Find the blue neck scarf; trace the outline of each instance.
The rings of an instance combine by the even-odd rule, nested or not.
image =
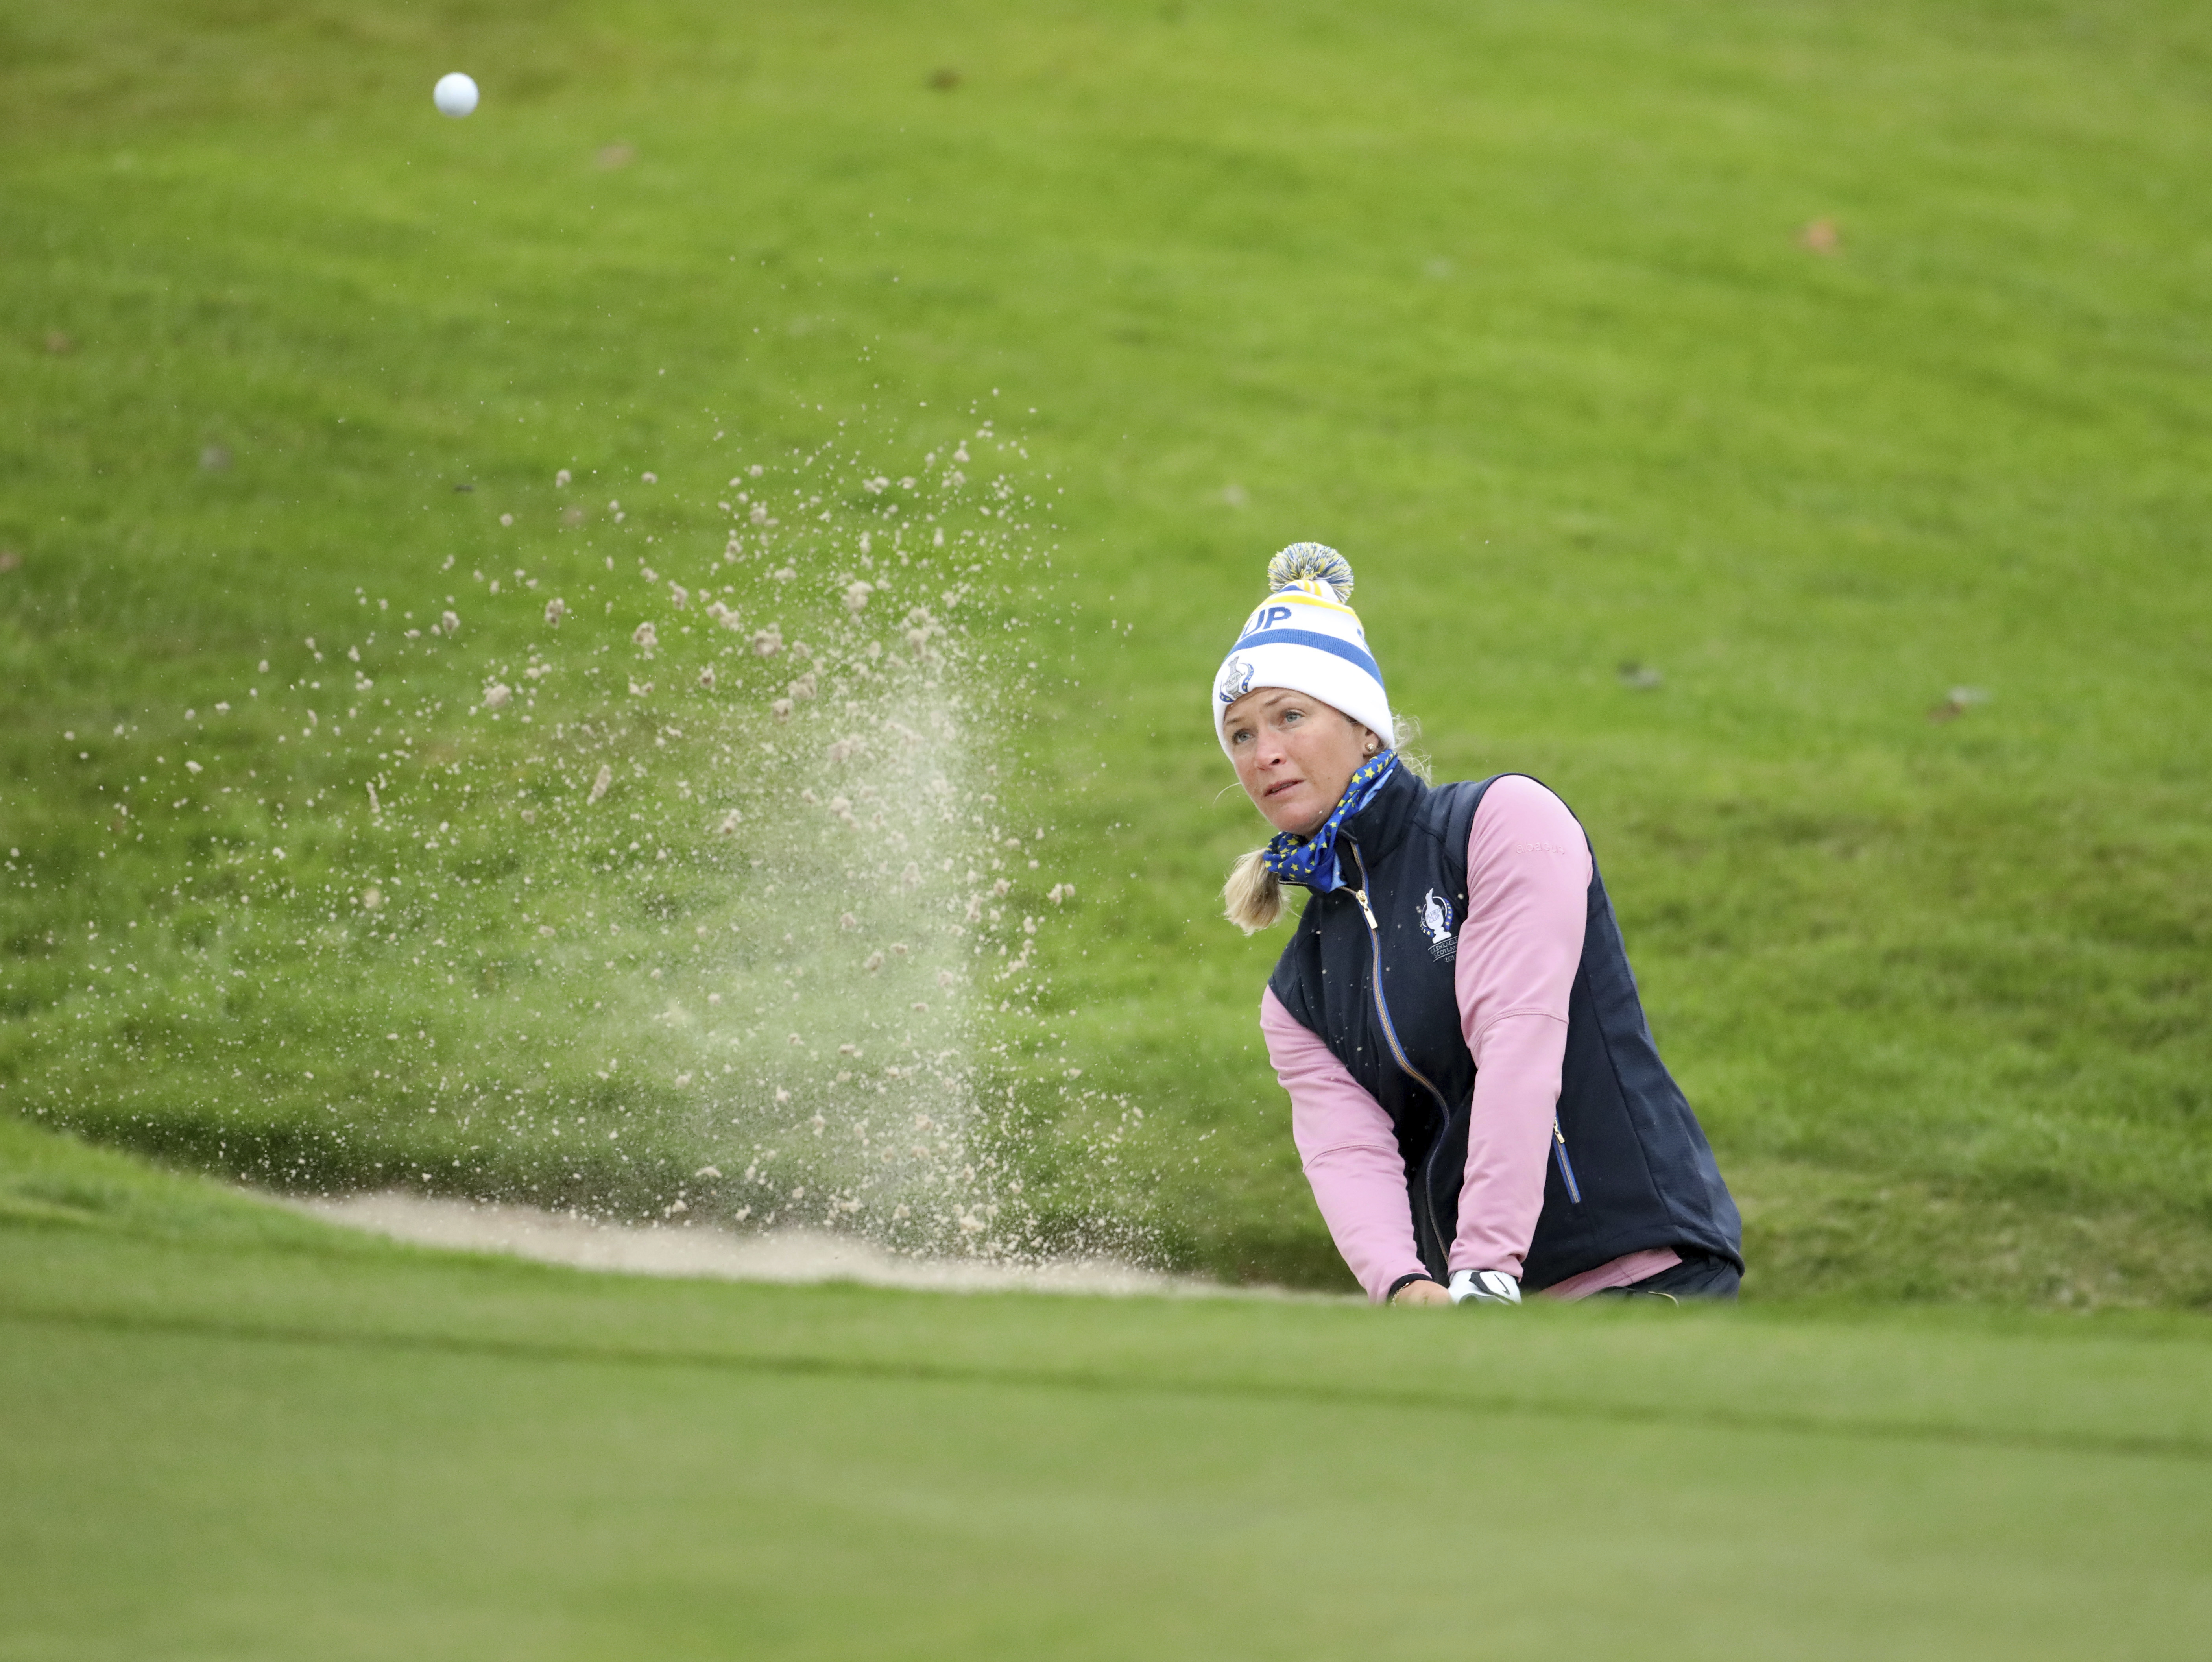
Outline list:
[[[1335,839],[1341,825],[1366,807],[1395,770],[1397,761],[1395,750],[1384,750],[1354,771],[1337,807],[1312,836],[1302,838],[1290,832],[1279,833],[1272,839],[1261,855],[1264,866],[1281,881],[1299,885],[1322,894],[1346,886],[1336,861]]]

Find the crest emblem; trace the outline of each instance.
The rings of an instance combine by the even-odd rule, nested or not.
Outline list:
[[[1233,703],[1250,691],[1255,673],[1253,667],[1239,654],[1232,654],[1224,665],[1217,682],[1217,698],[1224,706]]]
[[[1429,938],[1432,957],[1440,959],[1455,954],[1456,943],[1453,932],[1455,915],[1449,901],[1441,897],[1431,888],[1426,892],[1419,909],[1419,917],[1421,928]]]

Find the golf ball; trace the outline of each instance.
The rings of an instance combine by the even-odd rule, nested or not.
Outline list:
[[[434,89],[434,101],[438,110],[446,116],[456,119],[466,117],[476,108],[478,100],[478,89],[473,79],[466,74],[455,72],[445,75],[437,82]]]

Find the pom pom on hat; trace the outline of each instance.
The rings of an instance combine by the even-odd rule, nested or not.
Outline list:
[[[1271,558],[1267,573],[1271,594],[1307,579],[1328,583],[1340,603],[1348,603],[1354,588],[1354,575],[1347,560],[1337,551],[1316,542],[1297,542],[1285,547]]]

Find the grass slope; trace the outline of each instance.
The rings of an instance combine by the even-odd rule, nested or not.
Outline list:
[[[1501,1319],[1374,1313],[1353,1303],[966,1297],[631,1281],[410,1250],[348,1235],[125,1157],[18,1127],[0,1132],[0,1655],[33,1659],[118,1656],[1555,1656],[1561,1649],[1666,1657],[2189,1657],[2212,1614],[2212,1350],[2195,1318],[1535,1308]]]
[[[2205,15],[2179,3],[1658,5],[920,7],[31,4],[3,18],[0,484],[0,773],[8,831],[0,1077],[15,1109],[249,1169],[322,1110],[305,1090],[235,1095],[165,1068],[161,988],[207,954],[237,895],[185,893],[207,804],[174,769],[203,710],[268,655],[287,685],[313,673],[298,639],[351,627],[359,587],[425,603],[440,559],[580,583],[625,534],[713,549],[725,427],[756,446],[818,444],[847,419],[918,450],[974,406],[1021,430],[1063,528],[1049,684],[1018,746],[1079,896],[1073,928],[1046,938],[1050,1019],[1009,1042],[1040,1079],[1056,1041],[1149,1114],[1105,1184],[1180,1262],[1339,1286],[1251,1032],[1250,1006],[1273,949],[1210,922],[1219,871],[1254,832],[1196,714],[1200,691],[1272,547],[1318,535],[1352,555],[1371,637],[1447,776],[1515,767],[1554,783],[1591,827],[1660,1035],[1747,1205],[1757,1294],[2203,1306],[2212,1298],[2212,1156],[2206,1026],[2207,441]],[[270,783],[223,808],[226,835],[307,841],[350,777],[242,716],[210,742]],[[313,978],[274,959],[230,1021],[338,1067]],[[569,534],[551,472],[574,462],[599,486],[653,468],[691,498]],[[427,86],[465,63],[487,88],[469,123],[432,119]],[[160,801],[125,826],[115,793],[160,769]],[[431,1158],[447,1145],[394,1108],[392,1146]],[[1073,1129],[1034,1154],[1044,1181],[1085,1158]],[[526,637],[476,606],[495,650]]]

